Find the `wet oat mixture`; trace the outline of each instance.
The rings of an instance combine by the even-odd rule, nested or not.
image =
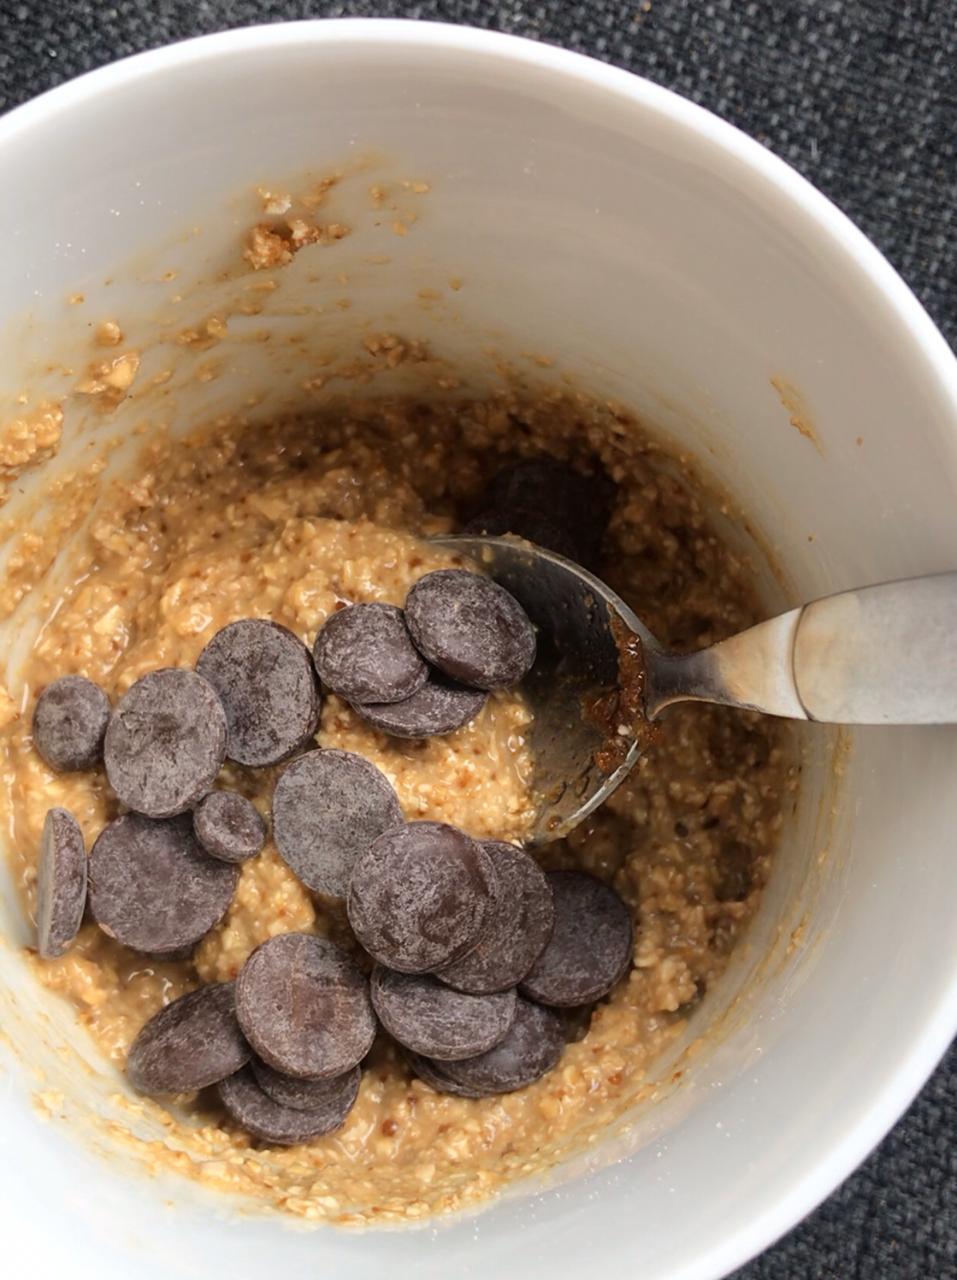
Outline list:
[[[661,450],[620,414],[575,397],[541,395],[462,403],[349,401],[316,418],[250,425],[239,420],[188,439],[147,445],[135,471],[108,491],[77,566],[77,585],[48,617],[25,668],[28,708],[1,733],[2,802],[28,911],[35,912],[37,858],[44,819],[51,806],[63,806],[77,817],[88,846],[120,810],[102,772],[55,773],[32,747],[30,725],[36,698],[55,678],[76,672],[99,682],[114,700],[144,673],[165,667],[191,667],[214,634],[237,618],[269,617],[311,645],[321,625],[344,601],[402,604],[415,581],[455,559],[421,540],[473,517],[482,489],[507,460],[545,455],[611,476],[616,493],[596,568],[664,641],[678,648],[703,647],[761,617],[749,565],[719,539],[709,518],[709,497],[688,467]],[[414,1076],[387,1037],[380,1036],[367,1060],[357,1100],[340,1130],[286,1149],[257,1143],[228,1120],[211,1091],[183,1099],[169,1111],[144,1098],[142,1108],[163,1118],[169,1141],[144,1144],[146,1157],[305,1217],[349,1223],[404,1220],[464,1206],[573,1150],[643,1095],[652,1065],[722,968],[756,906],[797,780],[796,758],[785,725],[707,706],[670,710],[653,749],[606,805],[563,842],[536,852],[542,866],[590,871],[615,888],[634,914],[634,966],[587,1019],[568,1019],[569,1042],[557,1067],[524,1090],[476,1100],[438,1093]],[[88,920],[71,950],[58,959],[35,961],[42,982],[68,999],[106,1056],[122,1070],[135,1035],[158,1009],[202,983],[230,981],[263,940],[298,930],[353,946],[342,904],[308,892],[268,841],[262,853],[243,863],[232,905],[186,961],[151,960],[118,944]],[[408,741],[376,731],[334,694],[324,697],[318,743],[363,755],[391,781],[406,819],[448,822],[481,839],[520,842],[531,823],[527,708],[515,689],[494,691],[476,719],[447,736]],[[278,768],[253,770],[227,763],[219,780],[268,814]]]

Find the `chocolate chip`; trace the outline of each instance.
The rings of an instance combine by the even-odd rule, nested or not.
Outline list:
[[[361,944],[379,963],[401,972],[420,973],[439,968],[470,952],[482,935],[498,887],[493,864],[481,845],[453,827],[438,822],[414,822],[385,832],[359,857],[354,866],[347,903],[350,924]]]
[[[403,701],[394,703],[352,703],[355,712],[378,730],[399,738],[423,738],[451,733],[475,718],[485,705],[488,695],[485,691],[471,689],[447,680],[434,672],[425,684],[415,693]]]
[[[410,697],[425,684],[429,669],[412,643],[401,608],[381,603],[353,604],[331,615],[318,634],[313,651],[316,668],[324,686],[350,702],[394,703]]]
[[[723,843],[720,848],[717,860],[717,876],[715,884],[715,898],[721,902],[744,902],[753,889],[755,860],[753,852],[748,846],[737,840],[731,840]]]
[[[261,1059],[281,1073],[307,1079],[329,1078],[350,1070],[367,1054],[373,1042],[376,1025],[366,979],[350,956],[332,943],[309,934],[289,933],[269,939],[251,954],[237,978],[237,1012],[242,1030]]]
[[[305,754],[286,768],[280,777],[273,795],[273,830],[277,850],[300,880],[312,891],[345,897],[356,858],[383,832],[402,823],[402,814],[396,794],[385,776],[369,761],[350,752],[325,748]]]
[[[236,1072],[250,1060],[251,1050],[241,1032],[235,1013],[234,983],[216,983],[204,986],[175,1000],[161,1009],[144,1025],[131,1046],[127,1061],[127,1073],[135,1088],[148,1095],[186,1093],[206,1087]]]
[[[595,1007],[592,1003],[573,1007],[554,1009],[562,1023],[563,1033],[566,1044],[579,1042],[585,1038],[589,1031]]]
[[[573,541],[576,552],[571,558],[587,564],[594,561],[610,517],[615,496],[615,485],[605,472],[583,473],[566,463],[545,457],[534,457],[516,462],[502,469],[491,481],[483,498],[483,510],[513,514],[513,523],[546,521],[559,529],[563,537]],[[542,545],[551,546],[521,529],[512,530]],[[560,554],[567,554],[558,546],[554,546]]]
[[[491,579],[463,570],[449,569],[428,573],[411,588],[406,601],[406,621],[416,645],[429,661],[454,680],[486,690],[515,684],[525,676],[534,662],[536,647],[534,628],[518,601]]]
[[[328,1088],[323,1103],[310,1111],[281,1105],[270,1097],[258,1084],[251,1070],[247,1067],[219,1083],[219,1095],[226,1110],[239,1125],[254,1137],[273,1145],[290,1146],[329,1134],[341,1126],[355,1102],[358,1091],[360,1073],[356,1069],[327,1082]]]
[[[229,758],[243,765],[259,767],[275,764],[293,754],[313,738],[319,722],[320,698],[311,656],[300,640],[286,628],[265,619],[245,619],[227,625],[216,634],[201,653],[196,669],[215,689],[225,709],[228,727],[227,752]]]
[[[583,546],[575,538],[572,529],[564,529],[547,516],[537,511],[517,508],[507,510],[494,508],[483,512],[469,521],[462,529],[462,533],[486,536],[500,536],[511,534],[579,563],[583,557]]]
[[[442,1073],[459,1086],[474,1091],[475,1096],[511,1092],[533,1083],[556,1065],[564,1050],[564,1040],[561,1020],[554,1012],[519,997],[516,1004],[515,1017],[507,1034],[495,1047],[477,1057],[441,1063],[439,1068]]]
[[[164,963],[172,963],[190,960],[193,956],[199,941],[166,951],[149,952],[143,953],[151,958]]]
[[[218,790],[210,793],[202,800],[193,812],[193,828],[198,841],[209,854],[225,862],[241,863],[260,853],[266,840],[266,824],[256,808],[248,799],[238,793]]]
[[[64,808],[52,808],[47,813],[43,829],[37,881],[37,918],[38,950],[41,957],[48,959],[63,955],[73,943],[81,925],[87,896],[87,880],[88,862],[81,830],[74,817]]]
[[[89,860],[89,898],[92,914],[106,934],[139,952],[168,954],[195,943],[222,918],[233,896],[239,873],[238,868],[209,857],[195,839],[189,814],[157,821],[137,814],[125,814],[107,825],[94,843]]]
[[[516,998],[514,990],[488,995],[472,995],[452,990],[427,974],[403,974],[378,966],[373,972],[370,986],[373,1006],[385,1029],[402,1045],[414,1052],[442,1061],[475,1056],[491,1048],[505,1036],[514,1017]]]
[[[225,757],[226,720],[223,708],[213,688],[196,672],[177,668],[167,668],[148,673],[135,682],[118,703],[111,716],[105,738],[104,757],[108,781],[121,802],[134,811],[153,818],[167,818],[191,809],[210,788]]]
[[[404,1056],[409,1066],[415,1075],[436,1092],[471,1099],[476,1099],[486,1096],[484,1092],[461,1085],[450,1079],[442,1069],[442,1064],[410,1051],[404,1051]]]
[[[551,887],[546,876],[528,854],[512,845],[488,840],[482,846],[493,859],[500,889],[483,937],[468,955],[436,973],[439,979],[460,991],[481,994],[503,991],[518,984],[529,972],[551,936],[554,916]]]
[[[40,695],[35,708],[32,726],[33,743],[39,754],[53,769],[63,772],[95,768],[102,758],[103,742],[110,715],[110,702],[100,687],[85,677],[73,675],[59,678],[46,687]]]
[[[594,876],[574,871],[555,871],[548,874],[554,900],[555,922],[551,939],[521,986],[522,993],[544,1004],[567,1007],[589,1003],[607,994],[629,969],[632,957],[633,929],[630,911],[616,892]]]
[[[498,471],[487,486],[485,496],[488,505],[503,508],[516,508],[584,517],[592,513],[607,518],[614,496],[614,484],[605,472],[584,473],[567,463],[545,456],[536,456],[515,461]]]
[[[317,1111],[348,1095],[351,1089],[354,1098],[361,1076],[361,1069],[358,1065],[342,1075],[318,1080],[301,1079],[283,1074],[253,1057],[250,1065],[257,1084],[273,1101],[283,1107],[304,1111]]]
[[[466,689],[434,671],[419,691],[399,703],[352,703],[353,710],[373,727],[394,737],[438,737],[443,733],[452,733],[475,718],[490,697],[482,689]]]

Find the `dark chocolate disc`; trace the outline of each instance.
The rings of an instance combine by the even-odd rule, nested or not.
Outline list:
[[[279,853],[302,882],[313,891],[341,897],[346,895],[354,863],[379,835],[404,821],[398,799],[388,779],[369,761],[353,753],[334,749],[323,749],[307,753],[285,768],[278,780],[273,797],[273,835]]]
[[[551,936],[554,918],[551,887],[547,878],[529,854],[509,844],[487,840],[482,845],[493,859],[500,887],[484,936],[468,955],[436,973],[437,978],[461,991],[482,994],[505,990],[518,984],[529,972]]]
[[[238,976],[236,993],[237,1013],[242,1030],[260,1058],[281,1073],[308,1079],[327,1078],[348,1072],[368,1053],[374,1039],[376,1022],[369,995],[367,980],[351,957],[329,941],[304,933],[287,933],[267,940],[250,955]]]
[[[354,866],[347,903],[350,923],[360,943],[381,964],[404,973],[420,973],[442,967],[470,951],[481,937],[498,888],[493,863],[480,844],[447,823],[415,822],[385,832],[359,857]]]
[[[336,1103],[351,1092],[353,1096],[358,1089],[361,1076],[361,1067],[357,1065],[341,1076],[312,1080],[293,1077],[277,1071],[254,1057],[250,1064],[254,1076],[261,1089],[277,1104],[296,1110],[316,1111]]]
[[[58,771],[74,771],[94,768],[102,759],[103,743],[111,710],[108,698],[99,686],[83,676],[71,675],[58,678],[45,688],[38,698],[32,724],[32,735],[35,748],[47,763]]]
[[[441,1063],[410,1051],[404,1051],[404,1056],[409,1066],[415,1075],[437,1093],[472,1099],[477,1099],[487,1095],[482,1092],[456,1083],[443,1071]]]
[[[562,527],[546,515],[536,511],[518,508],[494,509],[482,511],[461,528],[463,533],[494,537],[510,535],[523,539],[578,563],[583,559],[583,548],[575,538],[573,529]]]
[[[553,1011],[518,997],[514,1019],[506,1036],[491,1050],[472,1058],[440,1063],[440,1071],[462,1088],[473,1090],[477,1096],[515,1091],[534,1082],[557,1064],[565,1047],[561,1018]]]
[[[488,695],[485,691],[472,689],[448,680],[435,671],[419,690],[401,702],[389,703],[353,703],[353,708],[359,716],[380,731],[403,739],[417,739],[443,735],[453,732],[475,718],[485,705]]]
[[[615,497],[615,484],[604,471],[583,473],[567,463],[540,456],[517,461],[500,470],[491,481],[483,497],[482,511],[494,513],[507,524],[514,526],[508,530],[588,566],[594,562],[610,517]]]
[[[453,990],[428,974],[402,974],[377,965],[371,980],[371,995],[374,1008],[385,1029],[402,1045],[411,1051],[444,1061],[475,1056],[491,1048],[505,1036],[514,1017],[516,998],[514,989],[489,995],[473,995]]]
[[[199,802],[193,813],[193,826],[197,839],[209,854],[226,862],[241,863],[260,853],[266,841],[266,825],[254,804],[239,793],[218,790],[209,793]]]
[[[108,781],[122,803],[136,812],[154,818],[167,818],[184,812],[196,804],[210,788],[225,758],[226,717],[216,692],[198,673],[180,668],[167,668],[148,673],[135,682],[119,701],[110,718],[104,742],[104,759]]]
[[[251,1050],[241,1031],[235,1014],[234,983],[217,983],[204,986],[175,1000],[161,1009],[144,1025],[131,1046],[127,1061],[127,1072],[132,1083],[141,1092],[152,1095],[192,1092],[218,1082],[237,1071],[250,1060]]]
[[[534,662],[536,647],[534,628],[518,601],[503,588],[489,578],[464,570],[435,570],[417,581],[409,592],[405,607],[406,622],[417,647],[431,663],[452,679],[485,690],[516,684],[526,675]]]
[[[219,1083],[219,1094],[226,1111],[240,1126],[257,1139],[273,1145],[290,1146],[324,1136],[339,1128],[344,1122],[356,1099],[359,1082],[359,1071],[351,1071],[331,1081],[323,1104],[310,1110],[302,1110],[282,1105],[269,1096],[259,1085],[251,1069],[247,1067]]]
[[[394,703],[410,697],[424,684],[428,676],[428,668],[412,641],[401,609],[384,603],[359,603],[332,614],[319,632],[314,645],[313,654],[317,671],[324,687],[351,702]]]
[[[157,821],[131,812],[108,824],[94,843],[89,860],[89,904],[95,920],[108,935],[139,952],[168,954],[195,943],[222,918],[232,899],[239,873],[238,868],[209,857],[194,837],[190,814]]]
[[[52,808],[47,813],[43,829],[37,879],[37,926],[39,955],[46,959],[58,957],[69,949],[76,937],[82,922],[87,896],[88,861],[81,829],[73,816],[64,808]]]
[[[615,891],[594,876],[574,871],[554,871],[547,876],[553,892],[555,922],[550,940],[521,985],[522,993],[544,1004],[569,1007],[590,1003],[606,995],[627,972],[632,961],[633,929],[631,914],[627,906]]]
[[[203,649],[195,669],[210,682],[222,701],[228,726],[227,753],[230,759],[248,766],[261,767],[281,762],[312,740],[318,726],[320,710],[319,691],[311,655],[303,643],[288,629],[266,619],[242,619],[222,628]]]

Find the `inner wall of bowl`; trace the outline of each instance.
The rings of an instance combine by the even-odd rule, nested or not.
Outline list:
[[[957,451],[944,406],[863,274],[748,166],[649,103],[515,59],[437,46],[291,37],[169,65],[73,107],[0,133],[0,169],[19,198],[0,207],[0,266],[5,283],[0,423],[22,411],[15,397],[59,397],[82,376],[94,324],[113,318],[142,360],[132,396],[106,417],[69,395],[63,448],[55,463],[24,474],[4,513],[8,532],[43,514],[45,483],[115,440],[111,472],[161,423],[178,432],[237,409],[265,416],[350,389],[348,382],[303,388],[333,355],[363,352],[363,339],[384,332],[423,343],[459,377],[459,387],[435,387],[435,370],[403,365],[356,387],[361,395],[420,389],[425,375],[432,394],[484,393],[514,376],[616,399],[701,461],[747,514],[757,542],[732,518],[775,607],[864,582],[950,567],[957,528]],[[558,1174],[549,1189],[525,1186],[478,1221],[388,1246],[427,1276],[447,1271],[447,1248],[479,1234],[484,1269],[521,1243],[522,1256],[565,1269],[585,1264],[597,1235],[630,1223],[647,1276],[671,1275],[693,1247],[716,1247],[742,1203],[754,1217],[787,1191],[895,1067],[894,1042],[919,1033],[935,1003],[942,939],[954,938],[951,775],[956,740],[950,731],[857,732],[851,740],[806,728],[803,796],[757,922],[693,1029],[717,1026],[682,1064],[682,1084]],[[119,1276],[134,1256],[146,1276],[197,1275],[214,1260],[245,1277],[280,1259],[290,1277],[313,1274],[316,1250],[267,1221],[246,1220],[225,1234],[211,1209],[226,1204],[179,1180],[120,1177],[140,1159],[101,1122],[127,1124],[120,1079],[99,1061],[69,1011],[35,985],[16,949],[27,933],[11,890],[0,915],[0,1000],[11,1079],[3,1131],[17,1159],[25,1199],[60,1194],[79,1234]],[[347,174],[322,213],[354,229],[337,245],[308,249],[279,273],[247,273],[240,249],[262,206],[255,187],[294,191],[338,168]],[[326,1232],[321,1253],[343,1277],[373,1275],[382,1264],[372,1236],[349,1240]],[[29,598],[3,629],[11,686],[37,623]],[[210,349],[188,351],[175,336],[218,312],[230,315],[227,338]],[[173,1203],[192,1244],[186,1260],[154,1213],[159,1198]],[[39,1089],[51,1107],[71,1120],[42,1129],[27,1102]],[[385,185],[396,209],[375,207],[370,185]],[[149,389],[149,377],[169,367],[173,377]],[[589,1172],[587,1197],[568,1177]]]

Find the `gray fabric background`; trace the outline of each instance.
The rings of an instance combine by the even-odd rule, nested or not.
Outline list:
[[[318,16],[399,16],[470,23],[560,44],[626,67],[675,89],[744,129],[794,165],[842,207],[889,256],[954,346],[957,335],[957,0],[633,0],[551,1],[430,0],[422,3],[385,2],[325,3],[302,0],[124,0],[108,4],[82,0],[0,0],[0,112],[101,63],[177,39],[255,22]],[[780,1243],[737,1274],[736,1280],[941,1280],[957,1276],[957,1054],[954,1048],[909,1112],[862,1168],[822,1207]]]

